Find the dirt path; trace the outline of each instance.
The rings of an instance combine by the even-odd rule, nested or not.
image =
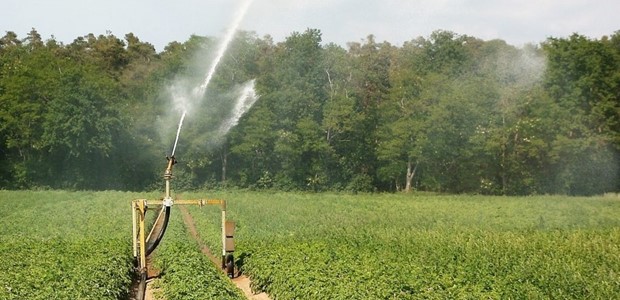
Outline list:
[[[246,276],[242,274],[232,279],[232,281],[238,288],[242,290],[247,298],[251,300],[271,300],[271,299],[268,294],[267,294],[263,292],[256,294],[253,293],[251,289],[251,280]]]
[[[192,237],[197,241],[201,248],[202,253],[208,256],[211,261],[219,268],[221,264],[221,260],[216,257],[210,250],[207,245],[203,242],[199,235],[192,217],[184,206],[179,206],[182,214],[183,220],[189,231]],[[247,298],[253,300],[271,300],[268,294],[262,292],[258,294],[254,294],[250,288],[251,284],[251,280],[246,276],[242,274],[238,274],[232,281],[239,289],[241,289]]]
[[[152,261],[150,256],[148,256],[147,259],[147,278],[145,291],[144,300],[155,300],[154,293],[157,289],[154,289],[152,284],[154,280],[155,281],[158,280],[161,274],[160,270],[155,269],[152,263]],[[160,299],[158,300],[162,300],[164,299]]]
[[[147,280],[145,293],[144,300],[155,300],[154,293],[154,289],[152,286],[152,280]]]

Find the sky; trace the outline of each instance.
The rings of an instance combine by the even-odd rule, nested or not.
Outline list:
[[[375,0],[253,0],[241,25],[240,30],[255,31],[260,37],[271,35],[275,42],[281,42],[293,32],[303,32],[308,28],[319,29],[322,33],[323,43],[336,43],[346,48],[347,42],[363,42],[371,33],[377,42],[386,41],[395,45],[420,37],[428,37],[434,30],[447,30],[476,37],[484,40],[501,39],[512,45],[521,46],[528,43],[537,44],[550,37],[568,37],[574,32],[596,39],[620,30],[617,14],[620,10],[620,1],[615,0]],[[2,0],[0,15],[0,33],[2,37],[8,31],[13,31],[22,39],[34,27],[45,40],[53,38],[68,45],[77,37],[92,33],[96,35],[111,33],[120,38],[132,31],[141,41],[153,44],[158,51],[162,51],[167,44],[174,41],[186,42],[192,34],[203,36],[222,37],[243,0]]]

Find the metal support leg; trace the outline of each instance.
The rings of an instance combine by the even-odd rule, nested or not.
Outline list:
[[[147,268],[146,263],[146,244],[145,221],[145,214],[146,212],[145,201],[138,201],[138,207],[140,212],[139,219],[139,234],[140,256],[140,273],[146,273]]]
[[[221,222],[222,232],[222,269],[226,269],[226,258],[225,260],[226,254],[226,237],[225,230],[226,214],[225,207],[223,203],[221,214],[222,224]]]
[[[133,255],[134,259],[136,259],[138,254],[137,253],[138,249],[137,248],[137,231],[136,208],[135,201],[132,201],[131,205],[132,211],[132,237]]]

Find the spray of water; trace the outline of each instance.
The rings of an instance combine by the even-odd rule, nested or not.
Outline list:
[[[187,82],[183,81],[178,81],[172,86],[169,89],[172,96],[173,105],[177,111],[182,113],[178,127],[172,153],[174,155],[185,116],[192,105],[197,104],[204,96],[208,86],[216,70],[235,34],[253,0],[244,0],[237,11],[231,25],[226,32],[224,37],[218,46],[216,55],[205,75],[205,79],[201,85],[194,88],[192,92],[188,94]],[[252,82],[252,90],[253,88],[253,80]],[[229,127],[226,131],[230,129]]]
[[[227,49],[238,27],[242,21],[249,7],[253,0],[247,0],[242,3],[241,8],[237,12],[232,24],[228,29],[226,33],[224,38],[218,47],[217,53],[207,73],[206,73],[204,82],[198,87],[194,90],[194,94],[193,96],[199,99],[203,97],[210,82],[216,70],[218,65]]]
[[[256,101],[258,97],[255,92],[254,86],[255,84],[255,80],[252,80],[245,83],[242,87],[240,95],[237,99],[231,115],[223,122],[218,131],[218,136],[221,137],[227,134],[232,127],[236,126],[239,120],[243,114],[249,110]]]
[[[186,115],[186,112],[184,111],[179,122],[175,140],[171,156],[174,156],[178,142],[178,141],[180,134],[181,129]]]

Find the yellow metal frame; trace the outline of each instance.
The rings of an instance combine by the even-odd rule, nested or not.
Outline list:
[[[235,250],[227,251],[226,246],[226,204],[225,200],[215,199],[176,200],[172,199],[170,191],[170,182],[173,177],[172,172],[173,165],[176,163],[174,156],[168,158],[167,166],[163,176],[165,181],[165,195],[163,199],[159,200],[136,199],[132,201],[132,228],[133,252],[134,258],[139,259],[139,272],[144,275],[147,271],[146,256],[146,242],[149,240],[153,230],[146,236],[146,214],[149,209],[155,209],[174,206],[174,204],[179,205],[196,205],[200,206],[211,205],[221,205],[222,239],[222,257],[226,256],[227,252],[232,252]],[[163,215],[160,213],[158,218]]]
[[[132,215],[133,225],[132,229],[133,235],[133,252],[134,258],[139,258],[139,273],[147,273],[146,256],[146,241],[150,238],[151,232],[147,237],[146,232],[146,212],[150,209],[158,209],[163,204],[162,200],[134,199],[131,204],[132,208]],[[225,200],[215,199],[195,199],[191,200],[175,200],[174,205],[196,205],[200,206],[211,205],[221,205],[222,234],[222,254],[224,257],[227,253],[226,248],[226,204]]]

